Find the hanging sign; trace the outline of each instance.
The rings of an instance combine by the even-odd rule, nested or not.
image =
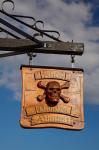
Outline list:
[[[84,128],[84,124],[83,103],[83,71],[84,70],[75,68],[76,69],[68,68],[47,67],[27,66],[23,66],[21,67],[22,75],[22,97],[21,114],[20,125],[25,128],[36,128],[53,127],[78,130]]]

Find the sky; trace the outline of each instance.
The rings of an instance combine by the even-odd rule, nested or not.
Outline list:
[[[64,149],[72,150],[72,149],[76,150],[80,149],[81,150],[86,149],[95,150],[99,149],[99,87],[99,52],[98,48],[99,40],[99,0],[27,0],[14,0],[15,6],[13,13],[18,14],[34,16],[38,20],[43,20],[45,24],[44,25],[44,29],[56,30],[60,32],[60,39],[64,41],[69,41],[80,42],[84,43],[85,47],[85,51],[83,56],[76,57],[75,67],[84,68],[84,106],[85,122],[85,126],[83,130],[79,131],[74,131],[51,128],[45,129],[25,129],[21,128],[19,122],[20,118],[21,106],[21,75],[20,68],[21,64],[28,64],[28,59],[27,55],[23,55],[0,59],[0,116],[1,120],[0,127],[0,149],[5,150],[9,149],[12,150],[22,149],[27,150],[27,149],[32,150],[32,149],[41,150],[49,149],[56,150]],[[32,64],[35,65],[59,66],[60,67],[71,67],[70,56],[58,55],[51,55],[37,54],[37,57],[34,58]],[[27,32],[32,33],[26,28],[14,22],[14,24],[22,29]],[[0,0],[0,8],[1,6],[3,0]],[[5,36],[0,33],[0,38]],[[42,24],[40,27],[42,28]]]

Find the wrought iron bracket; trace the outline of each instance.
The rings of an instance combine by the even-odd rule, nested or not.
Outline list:
[[[69,55],[75,56],[76,55],[82,55],[84,51],[84,44],[82,43],[67,42],[65,42],[59,39],[60,35],[61,34],[57,31],[51,30],[47,30],[41,29],[37,26],[40,22],[43,26],[44,28],[44,22],[41,20],[36,20],[34,17],[23,15],[10,14],[4,11],[3,6],[6,2],[10,2],[11,3],[13,7],[12,6],[13,11],[15,6],[13,0],[4,0],[2,4],[2,10],[0,10],[0,15],[1,13],[4,17],[0,17],[0,24],[1,22],[0,29],[0,33],[3,32],[11,36],[13,38],[0,38],[0,51],[11,51],[9,52],[0,54],[0,58],[5,57],[13,56],[15,55],[19,55],[27,53],[27,54],[36,53],[56,54]],[[30,29],[34,32],[34,35],[32,35],[23,30],[18,27],[15,26],[14,23],[8,21],[10,19],[6,20],[5,17],[9,18],[24,26]],[[43,35],[53,40],[51,41],[45,41],[43,40],[41,41],[37,39],[37,36],[42,36],[43,39]],[[33,23],[32,25],[22,20],[21,18],[26,19],[28,18],[29,19],[33,21]],[[55,34],[56,35],[58,36],[56,38]],[[73,62],[73,57],[72,60]],[[52,36],[51,34],[52,32]],[[54,33],[55,35],[53,35]]]

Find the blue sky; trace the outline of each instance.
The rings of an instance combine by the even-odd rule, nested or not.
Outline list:
[[[54,149],[61,150],[59,149],[66,150],[64,149],[73,150],[85,150],[89,149],[91,150],[95,150],[99,149],[99,76],[99,29],[99,0],[80,0],[82,1],[74,0],[27,0],[15,0],[15,8],[14,12],[18,14],[31,15],[38,19],[42,19],[45,23],[45,29],[55,29],[61,32],[61,39],[65,41],[69,41],[73,40],[77,42],[84,42],[85,46],[85,54],[81,57],[77,57],[76,62],[76,67],[82,67],[85,71],[84,96],[85,122],[85,128],[80,131],[73,131],[58,129],[22,129],[19,124],[20,115],[21,107],[21,74],[19,69],[21,64],[28,64],[28,57],[25,55],[8,58],[0,59],[0,116],[1,120],[0,127],[0,149],[5,150],[10,149],[19,150],[17,149],[32,150],[32,149],[41,150],[49,149],[56,150]],[[51,56],[38,54],[36,58],[34,59],[33,64],[38,65],[45,65],[63,66],[63,67],[71,65],[69,56],[49,55]],[[1,5],[2,0],[1,0],[0,5]],[[27,32],[28,30],[24,28]]]
[[[99,141],[98,143],[99,135],[99,129],[98,131],[99,123],[98,117],[99,115],[99,106],[95,105],[90,105],[86,104],[85,107],[85,127],[83,130],[79,131],[71,131],[59,129],[23,129],[19,126],[20,110],[20,103],[14,100],[14,98],[12,102],[12,94],[13,93],[6,89],[1,88],[0,93],[0,97],[1,95],[0,102],[0,116],[1,120],[0,127],[0,149],[6,150],[7,149],[15,149],[13,150],[21,149],[25,149],[23,150],[31,149],[29,150],[35,149],[39,150],[42,149],[46,150],[46,149],[50,150],[50,149],[54,150],[55,149],[59,150],[62,149],[64,150],[68,148],[70,150],[74,149],[75,150],[82,149],[80,150],[87,149],[93,150],[99,148]]]

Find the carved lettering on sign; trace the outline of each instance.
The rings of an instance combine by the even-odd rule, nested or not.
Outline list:
[[[34,125],[40,124],[51,123],[61,123],[71,126],[73,126],[73,120],[70,116],[66,116],[62,115],[58,116],[55,114],[54,115],[50,114],[50,116],[49,116],[45,114],[41,114],[39,115],[33,115],[32,117],[31,124]]]
[[[27,116],[31,116],[37,114],[48,113],[52,113],[63,114],[71,116],[78,118],[79,116],[79,112],[78,108],[74,108],[73,106],[68,106],[60,105],[53,107],[49,107],[45,104],[41,105],[29,106],[25,109],[26,113]]]
[[[44,71],[40,70],[42,71],[36,71],[34,72],[34,76],[35,80],[48,79],[55,79],[67,81],[70,77],[70,74],[66,73],[67,72],[61,71],[58,75],[57,71],[54,71],[52,72],[48,70],[42,70]]]

